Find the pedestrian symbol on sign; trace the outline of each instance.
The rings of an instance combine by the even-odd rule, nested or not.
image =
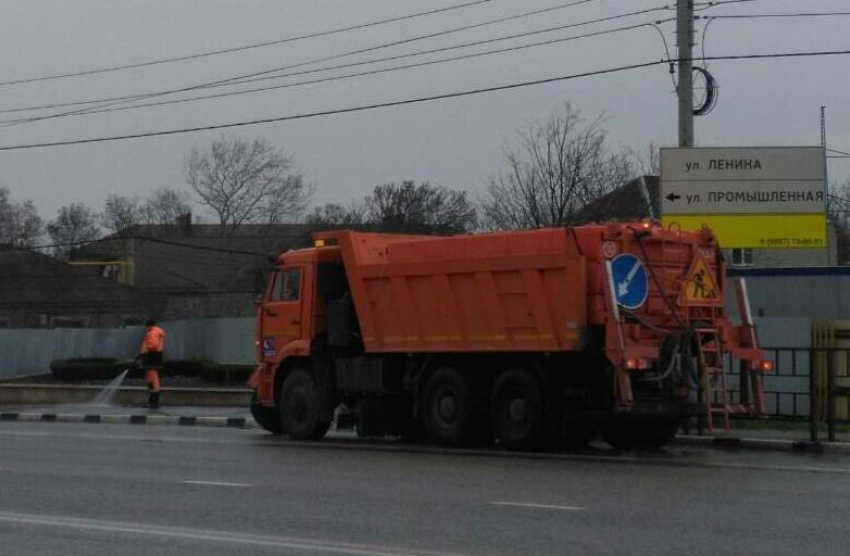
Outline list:
[[[720,291],[716,280],[704,258],[699,254],[695,257],[687,276],[680,297],[680,305],[715,305],[722,302]]]

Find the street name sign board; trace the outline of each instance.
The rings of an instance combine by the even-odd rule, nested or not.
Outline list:
[[[714,231],[723,247],[732,248],[826,248],[826,209],[825,150],[821,147],[746,147],[742,148],[681,148],[661,150],[661,189],[663,222],[668,225],[674,223],[685,229],[697,229],[706,224]]]

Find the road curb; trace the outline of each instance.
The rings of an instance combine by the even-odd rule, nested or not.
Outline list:
[[[46,406],[58,404],[81,404],[90,403],[103,389],[103,385],[34,384],[0,383],[0,406],[14,407],[27,405],[36,406]],[[250,402],[252,391],[246,388],[201,388],[165,387],[161,390],[164,399],[168,400],[169,406],[192,406],[225,407],[240,406],[247,407]],[[141,406],[147,401],[149,393],[147,387],[131,386],[122,386],[116,391],[114,400],[116,404]]]
[[[19,412],[1,412],[0,417],[0,422],[46,422],[79,423],[125,424],[142,425],[191,426],[247,429],[256,428],[256,424],[253,419],[240,417],[203,417],[151,414],[74,414]]]
[[[89,423],[202,427],[252,429],[260,428],[251,417],[182,416],[151,413],[113,414],[33,412],[0,412],[0,422],[38,422]],[[850,455],[850,443],[831,443],[802,440],[756,438],[742,438],[734,436],[715,437],[688,435],[679,435],[673,440],[672,445],[701,447],[715,449],[809,453],[843,455]]]
[[[685,435],[680,435],[673,441],[677,444],[725,449],[739,449],[769,451],[850,455],[850,443],[836,442],[837,443],[815,442],[807,440],[726,437],[716,437]]]

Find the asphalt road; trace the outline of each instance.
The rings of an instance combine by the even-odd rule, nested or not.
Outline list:
[[[327,441],[315,446],[288,442],[251,430],[42,423],[0,423],[0,555],[234,555],[239,554],[464,555],[684,555],[845,555],[850,549],[850,457],[756,453],[734,453],[697,449],[679,449],[656,455],[612,455],[604,452],[541,458],[439,451],[394,445]]]

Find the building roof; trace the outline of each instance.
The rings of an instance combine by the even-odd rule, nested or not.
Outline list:
[[[577,223],[583,223],[609,221],[630,221],[648,218],[661,218],[660,180],[659,176],[642,176],[626,183],[597,200],[584,207],[577,215]]]

